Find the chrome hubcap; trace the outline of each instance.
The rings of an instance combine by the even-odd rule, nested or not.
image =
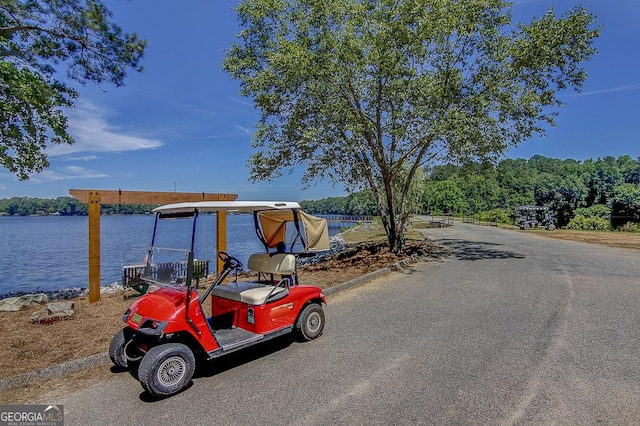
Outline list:
[[[314,332],[318,331],[319,327],[320,327],[321,323],[320,315],[318,313],[314,312],[308,318],[307,324],[310,332]]]
[[[158,381],[162,384],[166,386],[170,386],[174,385],[180,381],[184,377],[186,370],[186,364],[184,360],[180,357],[175,356],[167,359],[159,367],[157,375]]]

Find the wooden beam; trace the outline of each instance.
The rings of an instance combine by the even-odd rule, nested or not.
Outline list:
[[[125,205],[132,204],[142,204],[161,205],[182,202],[213,201],[233,201],[237,199],[237,194],[206,193],[165,192],[134,191],[116,190],[98,190],[70,189],[69,193],[79,201],[86,204],[89,199],[89,193],[97,191],[100,193],[101,204],[121,204]]]

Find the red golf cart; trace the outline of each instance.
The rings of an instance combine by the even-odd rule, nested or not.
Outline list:
[[[156,216],[151,245],[139,276],[151,289],[131,306],[122,317],[127,326],[113,336],[108,352],[114,365],[132,370],[137,369],[137,376],[144,389],[155,395],[170,395],[179,391],[189,383],[194,372],[196,360],[210,360],[292,332],[304,340],[313,340],[323,332],[325,318],[322,305],[327,303],[325,296],[319,287],[298,284],[296,259],[308,252],[329,249],[329,241],[326,220],[304,213],[297,203],[289,202],[203,202],[171,204],[154,209]],[[194,288],[196,274],[204,261],[193,258],[199,214],[219,212],[252,214],[256,233],[265,250],[248,258],[248,268],[255,273],[249,280],[238,281],[238,273],[244,269],[239,259],[224,252],[217,253],[224,266],[201,296]],[[183,222],[182,228],[191,233],[190,248],[162,247],[158,224],[166,221]],[[202,304],[211,296],[211,314],[205,313]],[[294,254],[296,246],[303,248]],[[184,227],[184,220],[191,221]]]

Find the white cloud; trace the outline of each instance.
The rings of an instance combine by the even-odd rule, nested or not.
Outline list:
[[[68,131],[74,138],[76,142],[72,145],[60,145],[51,147],[46,151],[49,156],[65,155],[80,152],[120,152],[156,148],[163,144],[158,140],[139,137],[125,134],[116,126],[109,122],[110,111],[87,101],[79,101],[74,109],[69,110],[68,115],[69,124]]]
[[[232,123],[233,127],[239,131],[234,131],[227,133],[213,134],[202,136],[195,138],[197,140],[204,140],[221,139],[240,138],[244,138],[248,135],[251,136],[253,132],[251,129],[245,127],[235,123]]]
[[[636,85],[622,85],[624,86],[619,86],[612,88],[597,90],[590,91],[577,93],[573,96],[586,96],[600,94],[616,92],[620,92],[634,90],[636,90],[640,87]]]
[[[107,177],[108,175],[90,170],[79,166],[68,166],[63,168],[53,169],[47,169],[40,173],[31,177],[29,182],[37,183],[50,182],[63,180],[76,179],[98,178]]]
[[[77,156],[69,157],[65,158],[65,160],[70,161],[89,161],[98,159],[98,156],[94,155],[87,155],[83,156]]]
[[[252,134],[252,130],[249,129],[238,124],[234,123],[233,126],[238,129],[242,131],[243,133],[248,134]]]

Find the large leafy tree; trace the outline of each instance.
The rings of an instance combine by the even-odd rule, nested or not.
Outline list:
[[[637,222],[640,217],[640,185],[631,183],[624,183],[612,189],[612,196],[609,202],[611,209],[611,215],[612,225],[615,227],[623,224],[627,222]]]
[[[224,69],[240,81],[243,95],[251,96],[262,114],[252,141],[256,150],[249,161],[253,180],[271,179],[299,165],[304,165],[303,183],[326,178],[351,190],[369,188],[375,197],[392,251],[401,250],[401,234],[407,217],[406,198],[418,169],[435,160],[464,161],[476,158],[496,158],[507,149],[552,125],[560,103],[557,92],[570,86],[579,89],[587,76],[582,64],[596,52],[592,44],[599,31],[592,15],[579,6],[558,17],[553,9],[527,24],[512,24],[510,3],[500,0],[242,0],[236,10],[243,28],[238,43],[232,44],[223,63]]]
[[[466,212],[468,208],[463,191],[458,186],[455,181],[449,180],[443,181],[430,181],[425,184],[425,193],[426,201],[425,206],[428,212],[434,214],[460,212]]]
[[[559,226],[565,226],[574,215],[574,211],[578,208],[583,206],[588,190],[581,178],[574,174],[563,177],[557,174],[552,174],[545,172],[537,176],[535,187],[535,200],[536,204],[549,207],[557,214],[557,222]]]
[[[142,70],[139,64],[147,42],[138,39],[137,35],[124,33],[111,19],[111,12],[98,0],[0,0],[0,164],[22,180],[28,179],[30,175],[41,171],[49,165],[45,149],[48,144],[72,144],[74,139],[67,132],[67,120],[62,109],[72,107],[78,92],[56,77],[56,68],[66,68],[68,78],[81,83],[91,82],[102,84],[122,85],[128,69]]]

